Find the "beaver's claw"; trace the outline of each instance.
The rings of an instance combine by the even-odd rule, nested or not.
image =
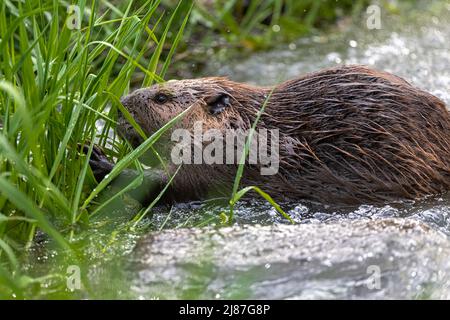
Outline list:
[[[114,166],[109,160],[106,156],[101,148],[95,145],[94,145],[89,162],[90,166],[95,178],[98,182],[104,179],[105,176],[111,172]],[[83,145],[82,149],[85,154],[88,154],[89,149],[90,145]]]

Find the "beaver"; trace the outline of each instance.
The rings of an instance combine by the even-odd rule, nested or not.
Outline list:
[[[178,122],[177,127],[192,129],[194,121],[202,121],[204,130],[213,129],[221,131],[236,129],[250,129],[263,105],[265,107],[255,129],[277,129],[279,133],[279,169],[276,175],[260,175],[260,165],[246,162],[241,182],[241,186],[258,186],[276,200],[302,200],[339,205],[353,205],[365,203],[384,203],[408,199],[419,199],[429,195],[444,193],[450,186],[450,117],[444,102],[431,94],[417,88],[398,76],[359,65],[343,65],[310,73],[272,87],[261,87],[235,82],[223,77],[213,77],[185,80],[174,80],[135,91],[122,99],[122,103],[147,135],[152,134],[179,113],[191,106],[187,114]],[[182,201],[202,199],[218,194],[229,196],[236,174],[237,164],[203,164],[183,165],[175,176],[163,201]],[[118,133],[136,146],[143,141],[123,116],[119,115]],[[113,165],[97,152],[90,163],[100,179],[111,170]],[[152,198],[168,181],[167,173],[161,172],[151,177],[159,179],[146,194]],[[162,140],[157,150],[167,153],[170,142]],[[169,174],[176,166],[169,166]]]

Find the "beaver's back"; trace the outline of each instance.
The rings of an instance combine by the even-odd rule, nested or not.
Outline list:
[[[261,125],[280,129],[280,177],[266,184],[269,193],[292,198],[307,198],[321,202],[352,203],[378,202],[404,198],[411,199],[442,192],[450,189],[450,117],[444,103],[432,95],[414,87],[404,80],[388,73],[376,71],[360,66],[346,66],[319,71],[284,83],[277,87],[271,98]]]

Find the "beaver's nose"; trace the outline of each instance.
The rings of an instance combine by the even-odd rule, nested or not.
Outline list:
[[[133,101],[132,101],[133,99],[131,95],[127,95],[120,98],[120,102],[125,109],[131,113],[132,110],[130,108],[132,107]],[[120,108],[118,108],[118,114],[119,120],[125,120],[124,115],[122,112]]]
[[[128,108],[131,104],[132,97],[130,96],[132,95],[125,95],[127,96],[123,96],[120,98],[120,102],[125,108],[129,109]]]

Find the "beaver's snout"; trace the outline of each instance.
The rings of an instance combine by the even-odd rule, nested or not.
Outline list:
[[[120,108],[117,108],[118,114],[118,119],[117,117],[118,123],[118,128],[119,134],[122,134],[123,129],[125,129],[125,127],[130,126]],[[125,109],[129,110],[130,100],[131,100],[129,95],[121,97],[120,102]]]
[[[124,108],[130,112],[131,112],[132,107],[134,100],[134,96],[133,94],[129,94],[129,95],[124,96],[120,98],[120,102]],[[121,113],[119,108],[119,117],[120,117],[124,118],[122,112]]]
[[[122,112],[118,108],[118,123],[117,130],[120,136],[126,140],[135,148],[143,142],[143,138],[139,135],[133,127],[127,120]],[[129,111],[132,117],[135,117],[133,113],[133,105],[135,102],[134,94],[130,94],[125,96],[120,99],[120,103],[124,106],[125,109]]]

